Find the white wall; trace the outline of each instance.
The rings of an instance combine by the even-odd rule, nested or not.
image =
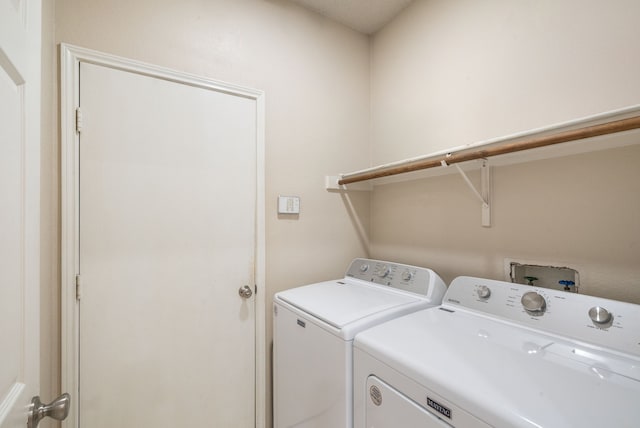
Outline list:
[[[368,155],[363,159],[359,154],[368,152],[369,100],[369,42],[367,37],[285,1],[275,0],[75,0],[57,0],[55,12],[55,40],[159,65],[211,78],[264,90],[266,95],[266,215],[268,344],[271,340],[270,302],[274,293],[279,290],[332,277],[341,277],[351,258],[366,255],[367,249],[361,236],[353,225],[353,209],[359,212],[358,219],[367,224],[369,195],[355,195],[349,200],[324,191],[324,175],[368,166]],[[301,196],[301,215],[297,218],[277,217],[276,200],[278,194]],[[48,242],[57,242],[57,183],[50,190],[51,209],[45,215],[53,230]],[[48,300],[43,303],[54,308],[59,304],[59,285],[53,275],[44,286]],[[46,174],[56,183],[58,147],[47,152]],[[57,272],[58,255],[57,247],[47,249],[45,269]],[[58,310],[52,309],[52,321],[57,322]],[[58,349],[52,343],[50,351],[54,354]],[[57,375],[52,367],[46,372]]]
[[[640,56],[636,55],[640,31],[636,17],[640,15],[640,3],[634,0],[617,0],[604,3],[597,0],[543,0],[532,2],[501,0],[417,0],[372,39],[372,156],[374,165],[561,122],[640,103]],[[640,146],[635,146],[494,168],[492,226],[489,230],[480,226],[480,205],[457,174],[376,187],[372,197],[371,256],[431,266],[448,280],[462,274],[504,279],[504,258],[555,263],[579,268],[582,282],[581,292],[640,303]],[[479,173],[469,174],[479,186]]]

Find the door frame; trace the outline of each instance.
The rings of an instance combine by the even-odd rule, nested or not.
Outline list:
[[[225,93],[254,100],[256,107],[256,202],[255,281],[257,289],[255,296],[255,427],[262,428],[266,426],[266,336],[265,245],[265,95],[263,91],[239,86],[84,48],[62,43],[60,51],[61,184],[61,390],[69,391],[77,404],[79,391],[79,307],[77,296],[76,276],[79,270],[79,135],[77,128],[76,108],[79,104],[79,77],[80,63],[84,62]],[[78,406],[73,404],[68,419],[61,424],[66,428],[78,428]]]

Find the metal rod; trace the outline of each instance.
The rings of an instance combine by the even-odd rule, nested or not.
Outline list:
[[[339,186],[362,181],[396,175],[441,166],[444,161],[448,165],[474,160],[558,144],[599,136],[621,132],[640,128],[640,115],[628,118],[599,124],[537,137],[524,138],[516,141],[496,144],[481,148],[463,149],[456,152],[436,155],[418,160],[410,161],[405,164],[389,166],[388,168],[378,168],[374,171],[365,171],[358,173],[348,174],[338,181]]]

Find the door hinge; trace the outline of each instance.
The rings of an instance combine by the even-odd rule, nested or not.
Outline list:
[[[82,284],[81,277],[78,273],[75,278],[76,294],[76,298],[78,301],[81,300],[82,292]]]
[[[75,119],[76,131],[77,133],[81,133],[83,125],[82,114],[81,109],[78,107],[75,112]]]

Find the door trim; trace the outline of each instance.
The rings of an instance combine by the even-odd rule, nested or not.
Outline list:
[[[255,295],[255,368],[256,372],[255,387],[255,427],[262,428],[266,426],[266,327],[265,255],[265,95],[262,91],[231,84],[194,75],[63,43],[60,47],[61,79],[60,97],[61,143],[61,381],[62,390],[71,392],[73,396],[78,397],[79,383],[78,375],[79,369],[78,351],[79,341],[79,306],[76,297],[76,275],[79,270],[79,237],[77,232],[79,227],[79,135],[76,131],[76,108],[79,104],[79,69],[82,62],[103,66],[248,98],[256,101],[256,237],[255,280],[258,291]],[[78,428],[78,406],[74,405],[66,421],[61,424],[66,428]]]

